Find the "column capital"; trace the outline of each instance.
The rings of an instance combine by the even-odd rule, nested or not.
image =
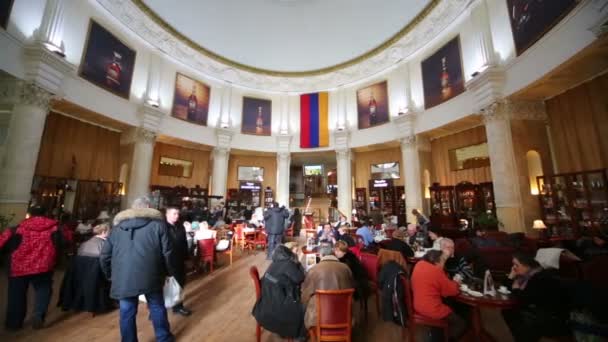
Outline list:
[[[27,45],[23,48],[24,54],[25,76],[25,80],[30,81],[34,83],[55,95],[63,96],[63,83],[65,78],[70,75],[75,74],[76,67],[67,61],[60,55],[47,49],[39,42],[35,42]]]
[[[290,160],[291,155],[290,152],[278,152],[277,155],[277,162],[289,162]]]
[[[48,110],[50,102],[53,96],[50,92],[34,83],[22,80],[10,78],[6,78],[4,79],[0,79],[0,104],[14,105],[18,104],[33,105]]]
[[[217,143],[216,147],[224,148],[225,149],[230,150],[231,142],[232,138],[234,135],[234,131],[229,129],[221,128],[216,128],[216,133]]]
[[[397,136],[402,138],[410,136],[415,135],[415,129],[418,113],[416,112],[409,112],[404,114],[403,114],[393,118],[392,122],[393,122],[397,131]]]
[[[402,148],[415,148],[417,145],[417,139],[416,135],[410,135],[402,137],[399,140]]]
[[[340,130],[334,131],[334,144],[336,151],[341,150],[348,150],[350,145],[350,133],[348,130],[344,129],[345,130]]]
[[[490,66],[480,72],[465,84],[465,88],[473,94],[477,108],[474,109],[480,111],[496,102],[501,100],[503,97],[503,92],[505,81],[505,73],[502,68],[495,66]]]
[[[216,159],[219,157],[225,157],[229,155],[230,149],[231,148],[215,146],[217,147],[214,147],[211,156],[214,158],[212,159]]]
[[[348,148],[341,148],[335,150],[337,159],[352,159],[352,153],[350,149]]]
[[[141,127],[137,129],[135,138],[135,142],[139,143],[152,144],[156,141],[157,136],[156,132]]]
[[[498,120],[530,120],[547,121],[548,119],[544,102],[542,101],[522,101],[508,100],[504,99],[493,103],[482,110],[484,123],[487,123]]]
[[[141,128],[154,132],[158,132],[163,120],[166,115],[162,111],[155,107],[151,106],[147,104],[142,104],[139,109],[139,116],[141,120]]]
[[[285,153],[289,154],[292,137],[291,135],[279,135],[276,137],[277,145],[277,149],[278,153]]]

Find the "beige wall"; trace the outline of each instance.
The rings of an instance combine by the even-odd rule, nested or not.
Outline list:
[[[449,150],[485,142],[487,139],[484,126],[479,126],[474,128],[436,139],[431,141],[431,156],[433,168],[432,175],[432,182],[437,182],[443,185],[455,185],[463,181],[468,181],[474,183],[488,182],[492,181],[491,170],[490,166],[456,171],[451,171],[449,160]]]
[[[248,156],[231,154],[229,161],[227,181],[227,189],[238,188],[239,185],[237,172],[239,166],[255,166],[264,168],[264,175],[263,188],[270,187],[273,191],[274,196],[276,197],[277,165],[276,156]]]
[[[179,185],[191,188],[198,185],[202,188],[208,188],[208,184],[210,171],[210,165],[209,161],[210,151],[205,151],[185,148],[178,146],[161,143],[156,143],[155,145],[151,171],[151,185],[171,186],[175,186]],[[171,176],[166,176],[158,174],[159,164],[161,156],[185,160],[193,162],[192,177],[188,178]]]
[[[528,233],[532,232],[531,226],[534,220],[541,218],[540,206],[538,196],[531,194],[529,177],[528,172],[527,151],[534,150],[540,154],[544,174],[548,174],[552,173],[551,159],[545,123],[540,121],[518,120],[512,120],[511,124],[514,152],[518,173],[524,218],[525,227],[524,231]]]
[[[403,162],[401,156],[401,151],[399,147],[387,149],[363,152],[355,152],[354,168],[353,173],[355,177],[355,188],[361,188],[363,187],[368,188],[368,184],[371,177],[371,164],[395,162],[400,162],[400,169],[401,177],[394,180],[394,185],[404,185],[403,166]]]

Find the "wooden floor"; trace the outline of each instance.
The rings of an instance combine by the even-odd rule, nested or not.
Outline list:
[[[270,263],[265,260],[265,254],[261,252],[256,255],[246,253],[235,260],[232,266],[222,266],[211,274],[200,276],[194,276],[186,286],[185,303],[194,313],[189,317],[183,317],[168,313],[172,331],[178,341],[255,341],[255,322],[250,313],[255,300],[255,292],[248,271],[250,266],[256,265],[262,274]],[[120,341],[120,335],[118,325],[118,310],[92,318],[90,314],[79,314],[63,312],[55,307],[60,282],[62,275],[60,271],[55,274],[54,296],[48,315],[45,328],[41,330],[31,330],[30,315],[26,318],[25,327],[22,331],[10,333],[0,329],[0,341],[30,341],[34,342],[49,341]],[[370,310],[369,320],[354,332],[354,341],[402,341],[401,330],[398,326],[377,319],[375,310]],[[512,339],[498,311],[483,312],[484,322],[488,331],[500,341],[510,342]],[[146,309],[141,305],[137,318],[139,341],[154,341],[153,327],[147,319]],[[0,310],[5,310],[6,302],[6,275],[2,274],[0,281]],[[265,332],[261,341],[283,341],[278,337]],[[373,297],[369,303],[370,309],[374,308]],[[226,260],[221,256],[220,263],[226,265]],[[0,317],[3,323],[5,313],[1,312]]]

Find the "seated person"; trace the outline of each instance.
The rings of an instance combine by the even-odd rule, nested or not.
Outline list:
[[[302,286],[302,295],[301,300],[306,309],[304,322],[307,329],[316,325],[316,300],[314,296],[316,290],[335,290],[355,288],[355,282],[351,271],[347,265],[340,262],[338,258],[333,253],[332,247],[328,244],[322,244],[319,248],[319,253],[321,257],[321,261],[310,269],[306,277]]]
[[[234,232],[230,230],[228,225],[225,225],[216,230],[216,236],[216,251],[224,251],[229,249],[232,241],[232,238],[234,234]]]
[[[333,245],[336,241],[336,235],[333,229],[329,223],[325,223],[322,230],[318,233],[317,237],[317,241],[318,243],[325,242],[329,242]]]
[[[453,240],[446,238],[442,238],[440,245],[441,250],[446,256],[445,269],[449,276],[453,278],[457,274],[463,279],[467,279],[471,280],[475,279],[475,274],[473,269],[471,265],[467,262],[465,258],[460,256],[456,257],[454,253],[455,251],[455,246]]]
[[[349,230],[350,226],[347,222],[347,224],[340,226],[339,231],[338,229],[339,234],[338,241],[343,241],[347,243],[348,247],[352,247],[356,246],[356,243],[353,237],[349,235]]]
[[[410,246],[404,241],[406,235],[405,231],[401,230],[395,230],[392,235],[391,239],[383,241],[382,246],[386,249],[400,252],[403,256],[406,261],[408,257],[409,258],[414,256],[414,252]]]
[[[448,297],[452,297],[459,294],[459,283],[449,279],[443,269],[447,256],[442,251],[434,250],[430,250],[425,255],[421,261],[414,267],[411,278],[411,284],[413,295],[413,301],[414,311],[418,314],[433,319],[446,319],[448,322],[448,333],[451,340],[456,340],[464,334],[467,324],[465,320],[454,312],[448,305],[444,304],[443,300]]]
[[[348,223],[347,220],[346,216],[340,214],[339,221],[335,223],[334,227],[333,227],[336,232],[341,226],[346,224]]]
[[[198,223],[198,228],[195,232],[193,240],[197,241],[205,239],[215,239],[218,231],[210,229],[208,223],[205,221]],[[198,222],[196,221],[195,220],[192,224],[193,226],[192,230],[194,230],[194,224]]]
[[[512,289],[513,296],[519,300],[522,306],[516,309],[503,311],[503,317],[516,341],[537,341],[542,337],[560,336],[569,333],[567,324],[569,311],[565,300],[560,300],[564,295],[557,271],[553,269],[543,269],[537,261],[531,256],[521,252],[516,252],[513,256],[513,265],[509,278],[513,280]]]
[[[414,246],[416,243],[416,238],[418,231],[416,224],[408,224],[406,231],[406,233],[405,242],[410,246]]]
[[[470,239],[471,242],[473,246],[477,248],[490,247],[495,247],[500,246],[500,243],[494,238],[487,236],[487,232],[483,229],[479,228],[475,230],[475,236]]]
[[[593,258],[595,256],[608,254],[608,228],[603,228],[598,231],[598,233],[594,234],[590,237],[584,237],[580,239],[576,242],[578,252],[577,254],[581,257],[586,260]]]
[[[304,326],[304,308],[300,303],[300,287],[305,277],[304,269],[291,249],[283,245],[278,245],[274,251],[271,263],[261,280],[261,296],[254,306],[252,314],[263,328],[279,335],[283,338],[302,338],[306,336],[306,330]]]
[[[433,227],[428,229],[428,234],[430,241],[431,239],[432,244],[431,248],[437,250],[441,250],[441,246],[440,245],[443,238],[441,235],[440,229],[435,227]]]
[[[357,229],[356,234],[357,235],[359,235],[363,237],[363,242],[365,247],[367,247],[373,243],[374,241],[374,235],[371,229],[370,230],[371,222],[366,222],[363,226]]]
[[[82,256],[99,257],[103,246],[110,232],[110,227],[109,223],[103,223],[93,227],[93,232],[94,236],[82,244],[78,247],[77,255]]]
[[[355,288],[354,299],[357,300],[361,299],[366,301],[370,293],[369,280],[366,271],[363,267],[358,257],[349,250],[349,247],[345,241],[338,241],[334,247],[334,254],[340,261],[348,266],[353,276],[355,283]]]

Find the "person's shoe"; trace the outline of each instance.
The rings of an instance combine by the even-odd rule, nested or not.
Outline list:
[[[191,315],[192,312],[184,307],[179,307],[181,308],[175,309],[172,311],[176,314],[178,314],[183,316],[187,316]]]
[[[43,328],[44,326],[44,321],[40,318],[33,318],[32,323],[32,327],[34,330],[38,330]]]

